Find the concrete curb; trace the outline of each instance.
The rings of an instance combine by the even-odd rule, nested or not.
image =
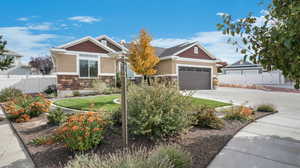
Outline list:
[[[266,115],[255,118],[255,120],[249,121],[243,126],[237,130],[229,140],[225,142],[224,146],[219,150],[216,154],[209,162],[206,166],[206,167],[210,167],[209,166],[220,152],[223,150],[226,145],[227,147],[227,145],[230,141],[231,140],[235,137],[237,133],[238,133],[243,129],[249,125],[255,122],[260,119],[268,116],[271,115],[278,113],[278,110],[277,112],[267,113],[266,114]]]

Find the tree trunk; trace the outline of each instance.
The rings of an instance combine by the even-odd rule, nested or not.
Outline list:
[[[150,81],[150,77],[148,75],[147,78],[147,82],[149,87],[151,85]]]
[[[149,87],[151,83],[150,80],[149,76],[145,75],[144,74],[144,78],[143,82],[145,85],[146,81]]]

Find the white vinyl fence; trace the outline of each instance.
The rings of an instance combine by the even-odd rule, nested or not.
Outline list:
[[[280,71],[274,71],[270,72],[266,72],[255,74],[256,73],[250,74],[252,73],[246,74],[220,74],[218,75],[218,79],[220,84],[228,84],[247,85],[266,85],[273,84],[275,85],[280,84],[284,84],[285,82],[284,76],[282,75]]]
[[[14,88],[19,89],[25,93],[38,93],[43,91],[50,85],[56,84],[57,83],[57,79],[55,75],[10,75],[11,76],[4,75],[0,75],[0,90],[4,89],[5,88],[10,87]]]

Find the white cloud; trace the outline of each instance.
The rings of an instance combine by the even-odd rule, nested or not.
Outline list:
[[[219,12],[215,15],[220,16],[225,16],[229,14],[223,12]]]
[[[51,29],[51,25],[53,24],[46,22],[45,23],[37,24],[33,24],[28,26],[27,25],[28,29],[33,30],[42,30],[40,31],[50,30]]]
[[[28,21],[30,19],[27,17],[21,17],[16,19],[19,21]]]
[[[75,17],[70,17],[67,19],[72,20],[85,23],[90,23],[102,21],[101,20],[100,18],[96,18],[91,16],[73,16]]]
[[[33,34],[28,27],[0,27],[0,34],[3,35],[4,40],[7,40],[7,44],[6,48],[17,52],[24,56],[25,56],[23,60],[28,61],[30,57],[34,57],[48,54],[48,49],[51,47],[49,43],[49,40],[56,38],[58,38],[58,36],[53,34]]]
[[[200,43],[202,45],[211,53],[216,57],[221,60],[226,61],[229,63],[232,63],[244,57],[240,54],[235,52],[235,47],[230,44],[227,43],[227,41],[228,37],[227,37],[220,32],[216,31],[212,31],[210,32],[201,32],[197,33],[193,36],[188,38],[164,38],[156,39],[152,41],[152,45],[160,47],[171,47],[175,45],[177,45],[184,42],[189,42],[196,41]]]

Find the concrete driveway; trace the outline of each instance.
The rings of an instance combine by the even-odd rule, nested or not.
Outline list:
[[[265,103],[271,103],[275,105],[279,111],[279,113],[265,117],[251,124],[240,131],[225,147],[211,163],[208,167],[211,168],[300,168],[300,94],[298,93],[270,92],[258,90],[231,88],[218,88],[217,90],[207,91],[198,91],[193,95],[197,97],[215,99],[228,102],[233,100],[233,103],[241,104],[247,101],[249,105],[256,106],[254,105]]]

